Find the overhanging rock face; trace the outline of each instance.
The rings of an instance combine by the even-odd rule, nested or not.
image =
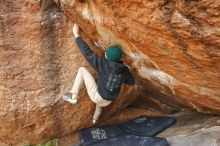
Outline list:
[[[131,64],[140,82],[143,96],[147,97],[154,97],[149,100],[157,100],[163,104],[167,104],[176,109],[192,108],[204,113],[209,113],[220,114],[220,67],[219,63],[220,43],[220,21],[219,17],[220,13],[220,5],[219,1],[213,0],[189,1],[169,1],[165,0],[159,1],[132,1],[86,0],[82,1],[72,0],[54,0],[63,12],[71,19],[78,23],[87,35],[97,44],[103,49],[109,44],[120,44],[127,55],[127,63]]]
[[[125,59],[130,66],[138,80],[139,92],[134,88],[125,87],[119,99],[108,108],[103,117],[107,117],[116,111],[132,103],[140,93],[148,99],[143,101],[155,103],[164,109],[177,110],[192,108],[204,113],[220,114],[220,68],[219,64],[220,32],[220,3],[214,0],[188,1],[125,1],[93,0],[53,0],[18,0],[14,1],[2,0],[0,4],[0,126],[0,141],[10,144],[27,143],[36,143],[46,139],[63,136],[79,129],[90,125],[94,106],[83,91],[78,105],[74,106],[59,100],[63,93],[70,89],[77,70],[81,66],[86,66],[92,71],[76,47],[71,32],[72,22],[77,22],[83,30],[82,36],[94,50],[100,53],[108,44],[120,44],[125,52]]]

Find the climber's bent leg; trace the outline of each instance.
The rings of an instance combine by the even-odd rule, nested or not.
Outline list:
[[[88,95],[91,97],[97,88],[96,85],[96,83],[93,77],[88,70],[84,67],[80,67],[78,71],[77,75],[72,88],[70,92],[72,93],[74,98],[77,98],[80,90],[82,87],[84,82]]]
[[[83,85],[83,83],[84,83],[88,94],[91,100],[95,103],[96,103],[96,110],[94,116],[92,116],[96,119],[92,119],[96,121],[101,113],[101,107],[103,107],[108,106],[111,102],[112,101],[105,100],[100,96],[98,92],[97,87],[95,80],[89,71],[84,67],[80,67],[77,73],[76,78],[73,85],[71,90],[70,93],[72,94],[71,99],[77,101],[78,96],[79,92]]]
[[[74,83],[69,93],[66,94],[65,93],[64,97],[68,97],[66,96],[65,95],[69,95],[68,98],[64,98],[64,100],[66,100],[72,103],[71,100],[77,101],[79,92],[83,85],[83,83],[84,83],[88,93],[90,97],[92,97],[96,91],[97,90],[96,83],[93,77],[85,67],[80,67],[78,70]]]
[[[77,99],[79,91],[83,84],[83,79],[81,71],[81,68],[79,68],[79,69],[76,76],[74,83],[70,92],[66,93],[63,97],[63,99],[73,104],[76,104],[77,103]]]
[[[82,77],[80,81],[79,86],[75,86],[79,88],[74,88],[75,84],[73,87],[71,91],[75,95],[79,93],[80,88],[81,87],[83,82],[84,82],[87,92],[90,98],[96,105],[95,113],[94,114],[92,123],[95,124],[98,119],[99,118],[102,111],[102,107],[104,107],[108,106],[111,102],[103,99],[98,92],[97,87],[96,81],[95,80],[91,74],[86,68],[82,67],[79,70],[80,75],[82,75]]]

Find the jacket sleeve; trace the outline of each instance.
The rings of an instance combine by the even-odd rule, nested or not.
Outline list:
[[[76,42],[81,52],[86,59],[93,68],[97,71],[99,71],[101,65],[103,61],[103,58],[102,57],[95,54],[90,48],[81,38],[82,37],[77,37],[76,40]]]
[[[130,85],[134,85],[135,83],[135,79],[131,72],[129,71],[127,79],[125,81],[126,84]]]

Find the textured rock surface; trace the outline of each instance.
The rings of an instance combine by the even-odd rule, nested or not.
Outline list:
[[[54,137],[60,137],[75,131],[80,128],[88,126],[91,124],[92,113],[94,112],[94,105],[89,99],[86,93],[82,91],[80,100],[78,105],[73,106],[59,99],[63,93],[70,89],[77,70],[81,66],[89,67],[86,62],[80,54],[74,43],[71,32],[72,23],[56,6],[53,1],[47,0],[33,0],[29,1],[23,0],[14,1],[8,0],[1,0],[0,3],[0,102],[0,140],[6,144],[19,145],[19,143],[38,143],[43,140],[50,139]],[[123,94],[116,103],[111,106],[103,118],[107,117],[116,111],[130,104],[137,96],[137,91],[126,87],[123,90]]]
[[[188,108],[193,108],[200,112],[220,114],[220,67],[219,63],[220,47],[220,0],[196,0],[190,1],[186,0],[180,1],[165,0],[153,1],[142,1],[138,0],[134,1],[102,0],[87,0],[83,1],[71,0],[55,0],[56,3],[69,18],[77,21],[87,34],[87,35],[104,48],[107,44],[116,43],[121,45],[128,56],[128,62],[132,64],[137,76],[139,76],[140,82],[143,86],[141,93],[147,98],[154,98],[153,102],[170,105],[173,111]]]
[[[189,134],[190,135],[180,135],[169,138],[168,137],[168,142],[169,142],[171,146],[187,146],[185,145],[192,146],[219,146],[220,144],[219,137],[220,139],[220,126],[215,126],[217,127],[206,128],[208,129],[202,129]]]
[[[14,145],[21,143],[37,143],[43,140],[66,135],[90,124],[94,106],[83,91],[78,105],[72,106],[60,100],[61,95],[70,88],[79,66],[89,66],[81,56],[72,39],[71,31],[72,21],[77,22],[83,30],[82,36],[98,53],[102,53],[96,46],[103,48],[110,44],[120,44],[125,52],[127,64],[131,65],[139,81],[140,92],[145,99],[140,101],[152,103],[152,107],[158,107],[159,111],[166,113],[192,108],[205,113],[220,114],[220,68],[219,64],[220,44],[220,0],[171,1],[165,0],[154,1],[84,0],[54,0],[56,5],[50,0],[19,0],[15,1],[7,0],[0,0],[0,7],[0,131],[0,141]],[[105,118],[134,101],[137,94],[136,90],[125,87],[122,96],[106,111]]]
[[[177,118],[177,123],[158,135],[160,137],[166,137],[171,146],[216,146],[220,145],[220,140],[219,142],[220,136],[220,116],[208,115],[192,112],[185,112],[183,113],[179,113],[173,116]]]

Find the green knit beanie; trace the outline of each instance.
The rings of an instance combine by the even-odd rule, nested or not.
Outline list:
[[[107,59],[107,60],[114,61],[119,61],[121,58],[121,49],[115,45],[107,47],[105,51]]]

